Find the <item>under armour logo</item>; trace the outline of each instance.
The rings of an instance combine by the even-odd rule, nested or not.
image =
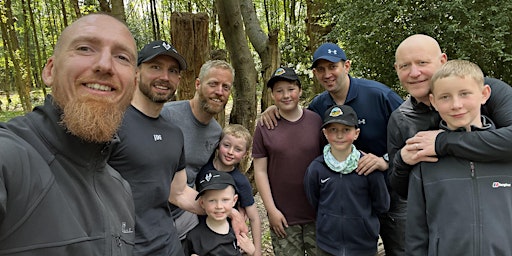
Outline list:
[[[328,49],[328,54],[332,54],[337,55],[337,50],[334,50]]]
[[[156,134],[154,134],[153,137],[154,137],[154,141],[162,141],[162,135]]]
[[[366,119],[359,119],[358,122],[359,126],[361,124],[366,124]]]
[[[134,231],[134,229],[130,227],[131,228],[127,228],[127,226],[126,222],[122,222],[122,233],[126,234],[133,233]]]

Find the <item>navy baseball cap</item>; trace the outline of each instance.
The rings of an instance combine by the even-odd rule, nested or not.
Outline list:
[[[171,57],[177,60],[179,64],[180,70],[186,70],[187,66],[186,62],[183,56],[180,55],[174,47],[170,44],[162,40],[157,40],[147,44],[139,51],[138,56],[137,66],[156,57],[160,55],[166,55]]]
[[[204,173],[201,177],[196,177],[199,179],[196,183],[198,194],[196,197],[196,201],[206,190],[222,190],[226,188],[231,185],[235,189],[235,193],[237,192],[235,182],[233,178],[230,174],[226,172],[222,172],[215,170],[209,170]]]
[[[323,122],[322,128],[323,128],[327,125],[333,123],[337,123],[344,124],[344,125],[357,127],[358,125],[358,118],[356,112],[350,106],[344,105],[334,105],[325,112]]]
[[[336,44],[332,43],[324,43],[314,52],[313,59],[313,63],[311,67],[311,68],[315,68],[317,64],[317,61],[322,59],[325,60],[335,63],[342,61],[346,61],[347,59],[345,52]]]
[[[269,88],[273,88],[274,84],[278,81],[284,80],[287,81],[297,81],[300,88],[301,86],[300,80],[293,68],[285,67],[281,67],[277,69],[276,69],[269,80],[268,79],[267,86]]]

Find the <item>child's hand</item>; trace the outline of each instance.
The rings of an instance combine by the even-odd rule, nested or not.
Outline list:
[[[242,251],[242,253],[245,253],[249,255],[254,255],[255,251],[255,247],[251,240],[247,235],[242,233],[243,234],[237,234],[236,236],[238,244],[238,245]]]
[[[268,216],[270,227],[278,237],[283,238],[287,237],[286,236],[285,227],[287,228],[288,226],[287,221],[283,214],[277,209],[276,209],[272,211],[268,211]]]

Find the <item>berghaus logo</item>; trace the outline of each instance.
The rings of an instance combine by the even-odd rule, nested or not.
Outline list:
[[[511,187],[512,185],[512,184],[508,183],[503,183],[495,181],[495,182],[492,183],[492,188],[507,187]]]

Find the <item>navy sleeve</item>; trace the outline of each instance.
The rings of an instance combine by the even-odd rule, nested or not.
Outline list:
[[[372,208],[377,214],[381,214],[387,212],[390,206],[390,198],[386,183],[384,177],[384,172],[372,172],[368,177],[370,188],[370,193],[372,204]]]
[[[490,85],[491,89],[491,95],[487,102],[482,106],[482,113],[490,118],[495,124],[498,129],[494,130],[465,133],[441,133],[437,136],[435,144],[437,156],[452,155],[463,158],[485,162],[508,159],[512,154],[512,147],[510,144],[510,138],[512,138],[512,87],[509,85],[499,80],[490,78],[486,78],[485,83]]]

